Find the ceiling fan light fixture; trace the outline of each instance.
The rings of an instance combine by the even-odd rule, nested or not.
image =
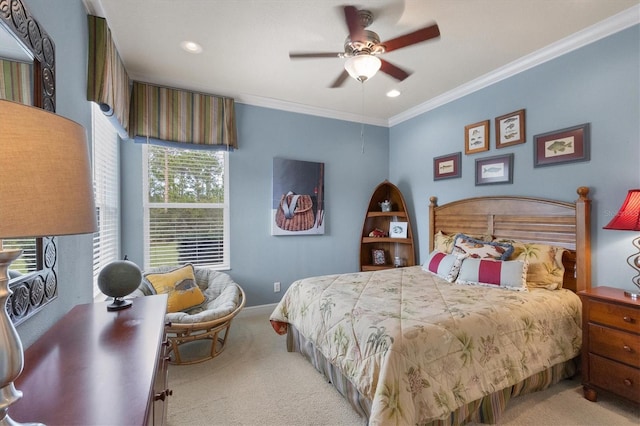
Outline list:
[[[366,54],[362,55],[359,55],[348,58],[345,62],[344,67],[351,77],[361,82],[363,82],[374,76],[381,67],[381,60],[375,56]]]

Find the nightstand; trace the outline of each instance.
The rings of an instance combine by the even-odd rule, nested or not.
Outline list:
[[[623,290],[609,287],[596,287],[578,293],[583,303],[583,329],[582,370],[584,397],[591,401],[597,401],[597,391],[608,391],[633,402],[640,403],[640,301],[625,296]]]

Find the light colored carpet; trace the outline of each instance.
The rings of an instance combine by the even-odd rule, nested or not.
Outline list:
[[[227,349],[215,359],[189,366],[169,366],[169,383],[174,395],[169,398],[168,426],[233,425],[285,426],[318,425],[364,425],[365,423],[342,397],[300,354],[286,352],[285,336],[278,336],[271,327],[264,309],[246,310],[232,323]],[[597,425],[618,426],[640,424],[640,408],[609,395],[600,394],[597,404],[583,398],[579,377],[572,380],[566,380],[544,391],[512,399],[500,423],[504,425]]]

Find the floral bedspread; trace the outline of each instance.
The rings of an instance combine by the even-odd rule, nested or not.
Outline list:
[[[451,284],[416,266],[404,268],[307,278],[294,282],[271,315],[272,327],[280,334],[286,333],[287,324],[292,324],[347,376],[363,395],[372,400],[370,425],[419,424],[446,417],[450,412],[467,403],[514,384],[555,364],[566,361],[578,355],[581,345],[581,304],[579,298],[568,290],[535,289],[529,292],[516,292],[503,289]]]

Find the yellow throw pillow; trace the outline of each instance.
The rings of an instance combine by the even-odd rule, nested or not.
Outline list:
[[[182,311],[201,304],[205,301],[205,297],[196,283],[193,265],[188,264],[184,266],[162,273],[149,273],[144,275],[145,279],[149,281],[155,290],[157,294],[168,294],[167,312],[174,312]]]
[[[499,240],[511,243],[514,247],[514,251],[508,260],[520,260],[528,262],[527,281],[527,288],[544,288],[553,290],[562,288],[565,269],[562,260],[565,249],[563,248],[540,243],[526,243],[518,241],[508,240]]]

